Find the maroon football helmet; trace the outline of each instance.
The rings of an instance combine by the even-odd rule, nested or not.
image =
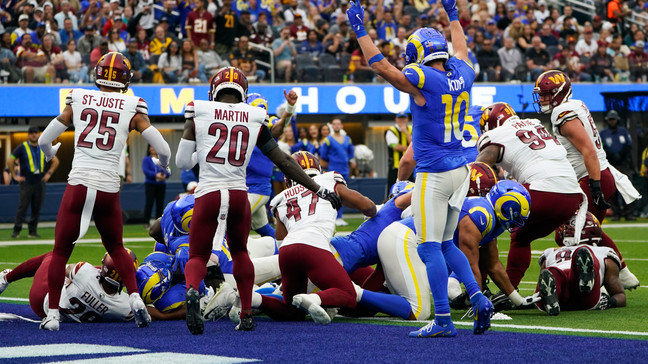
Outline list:
[[[212,78],[210,82],[209,100],[214,102],[217,98],[217,95],[219,91],[226,89],[234,90],[240,95],[242,103],[247,101],[248,82],[246,76],[241,70],[235,67],[226,67],[220,69]]]
[[[300,166],[305,172],[305,173],[311,177],[321,174],[321,169],[319,161],[317,157],[311,153],[306,151],[299,151],[292,154],[291,156]],[[297,184],[289,178],[285,177],[286,184],[289,188]]]
[[[100,276],[107,282],[118,287],[122,286],[123,282],[121,278],[117,272],[114,262],[111,256],[106,252],[102,260],[102,266],[100,272]],[[126,249],[132,259],[134,266],[135,271],[139,264],[136,255],[130,249]]]
[[[592,213],[587,212],[585,224],[581,232],[580,240],[574,244],[565,244],[565,241],[574,240],[576,214],[566,223],[562,225],[557,229],[556,228],[555,239],[556,243],[561,246],[568,245],[586,244],[591,245],[596,245],[601,241],[602,235],[602,230],[598,220]]]
[[[497,182],[497,179],[493,170],[488,164],[481,162],[474,162],[469,164],[471,170],[470,175],[470,185],[467,197],[476,196],[485,197],[491,189]]]
[[[502,102],[497,102],[485,108],[482,114],[480,121],[480,125],[482,132],[486,132],[494,129],[500,126],[507,120],[512,117],[517,117],[516,113],[509,104]]]
[[[130,61],[119,52],[109,52],[100,58],[100,59],[95,67],[95,83],[97,87],[103,86],[121,89],[122,92],[126,92],[129,86],[130,80],[132,76]]]
[[[571,81],[567,74],[556,70],[551,70],[543,73],[539,76],[536,82],[533,93],[534,99],[534,107],[537,112],[549,113],[557,106],[569,100],[572,94]],[[540,103],[542,97],[547,95],[551,97],[544,105]]]

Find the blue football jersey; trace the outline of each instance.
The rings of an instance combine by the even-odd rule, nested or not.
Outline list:
[[[480,121],[483,111],[486,108],[476,105],[470,107],[466,116],[464,125],[462,146],[464,151],[464,155],[469,163],[475,161],[478,154],[477,146],[477,142],[481,134]]]
[[[359,268],[375,264],[379,262],[379,258],[377,248],[377,241],[379,236],[384,229],[392,223],[399,220],[403,211],[395,205],[393,198],[386,202],[374,217],[367,220],[360,225],[357,230],[346,236],[337,236],[332,239],[331,243],[335,248],[340,256],[346,271],[351,272]]]
[[[402,72],[413,85],[419,88],[425,98],[425,104],[421,107],[414,102],[414,98],[410,95],[410,106],[413,122],[413,144],[414,158],[417,163],[417,172],[441,172],[455,169],[468,163],[462,149],[464,123],[469,105],[469,94],[475,78],[475,73],[471,65],[466,61],[451,57],[446,63],[444,72],[435,68],[414,63],[405,67]]]
[[[159,299],[153,304],[160,312],[167,313],[175,310],[185,305],[186,291],[186,283],[182,282],[174,285],[165,292],[160,299]],[[206,287],[202,280],[198,289],[200,296],[204,296]]]
[[[460,213],[459,222],[467,215],[468,215],[480,232],[482,237],[482,238],[478,245],[481,246],[495,239],[505,231],[505,228],[497,221],[494,209],[488,199],[483,197],[469,197],[464,200],[464,203]],[[453,238],[455,244],[458,245],[458,230],[456,230]]]
[[[153,252],[146,256],[143,263],[149,263],[157,268],[165,268],[171,271],[173,264],[174,260],[174,256],[160,252]]]
[[[171,215],[171,211],[173,204],[177,201],[173,201],[166,205],[161,218],[161,226],[162,232],[164,236],[165,243],[168,247],[169,241],[178,236],[181,235],[175,228]]]
[[[251,158],[246,170],[246,184],[248,188],[248,193],[252,193],[267,196],[271,196],[272,186],[272,181],[271,181],[274,165],[272,161],[265,155],[261,152],[259,148],[255,146],[251,156]]]

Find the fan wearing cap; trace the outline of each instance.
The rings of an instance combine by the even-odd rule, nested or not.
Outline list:
[[[77,49],[82,56],[90,55],[90,54],[94,49],[99,47],[103,40],[103,38],[98,34],[96,34],[96,30],[94,26],[88,25],[83,29],[84,33],[82,37],[78,39],[77,45]],[[96,62],[99,57],[97,57],[95,61]]]
[[[95,267],[86,262],[65,265],[64,270],[66,284],[59,293],[59,300],[61,319],[66,322],[88,323],[103,322],[128,321],[133,320],[133,316],[127,295],[123,293],[123,282],[116,270],[113,259],[106,253],[103,258],[101,267]],[[48,288],[49,272],[53,258],[53,251],[42,255],[34,257],[13,268],[0,272],[0,294],[7,288],[9,284],[24,278],[34,277],[29,294],[29,303],[34,313],[44,319],[47,314],[49,302]],[[127,250],[127,257],[133,269],[138,266],[137,258],[132,251]]]
[[[39,139],[39,145],[45,154],[45,161],[53,158],[62,144],[51,145],[69,126],[74,126],[75,132],[74,156],[68,182],[58,214],[53,255],[49,271],[49,292],[50,302],[47,316],[41,324],[41,329],[58,331],[60,318],[58,303],[64,279],[64,268],[78,239],[85,235],[92,215],[105,247],[114,262],[115,267],[129,294],[129,303],[138,327],[148,327],[150,317],[138,292],[132,260],[123,245],[123,227],[121,207],[119,201],[120,180],[119,171],[120,158],[130,132],[135,129],[158,153],[156,164],[165,169],[169,166],[170,148],[158,130],[149,123],[147,103],[141,98],[124,94],[128,89],[132,75],[130,62],[121,53],[111,52],[101,57],[94,69],[95,83],[99,90],[74,89],[67,95],[62,113],[51,121]]]
[[[12,43],[16,42],[17,39],[21,38],[23,34],[30,34],[34,31],[33,30],[29,28],[30,19],[29,15],[25,14],[21,14],[18,18],[18,26],[17,28],[13,30],[11,37]]]
[[[60,11],[54,15],[54,19],[55,19],[60,29],[64,29],[64,20],[69,18],[72,22],[73,28],[75,31],[78,30],[78,20],[76,16],[72,10],[71,4],[70,4],[69,0],[62,0],[60,3]]]
[[[645,82],[647,78],[648,72],[648,54],[645,48],[645,42],[642,40],[637,40],[631,48],[632,50],[628,57],[631,75],[631,81],[636,82],[641,81]]]
[[[539,24],[543,24],[544,20],[549,17],[550,13],[548,9],[547,4],[545,0],[540,0],[536,3],[536,7],[533,11],[534,16],[536,20]]]
[[[404,112],[399,112],[395,118],[395,124],[388,128],[385,134],[385,140],[388,150],[388,176],[387,181],[388,187],[396,183],[398,175],[398,167],[401,159],[411,142],[412,138],[411,136],[412,128],[409,124],[409,116]],[[406,179],[413,179],[412,175]]]
[[[603,40],[597,40],[597,49],[590,59],[589,71],[598,83],[598,81],[610,82],[615,80],[615,76],[613,72],[614,64],[614,58],[607,53],[608,43]]]

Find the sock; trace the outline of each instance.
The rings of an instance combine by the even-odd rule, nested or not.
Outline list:
[[[417,251],[421,260],[425,263],[427,275],[433,298],[435,311],[435,318],[439,324],[444,325],[451,322],[447,290],[447,285],[448,275],[444,258],[441,248],[441,244],[437,242],[425,242],[418,245]]]
[[[9,283],[22,279],[22,278],[33,277],[40,266],[42,262],[50,253],[48,253],[32,258],[22,263],[15,268],[5,276],[6,281]]]
[[[446,261],[454,273],[464,285],[469,296],[472,297],[476,292],[480,292],[479,286],[475,279],[469,263],[466,257],[460,249],[454,244],[452,240],[448,240],[441,244],[444,257]]]
[[[200,282],[202,281],[206,274],[207,270],[206,265],[206,261],[200,256],[195,256],[190,258],[185,267],[185,276],[187,291],[190,287],[194,287],[196,289],[200,286]]]
[[[507,260],[506,272],[514,288],[517,288],[530,264],[531,260],[531,248],[529,244],[522,244],[512,239]]]
[[[251,309],[251,296],[253,289],[255,275],[253,264],[248,255],[247,250],[240,250],[238,251],[230,250],[233,263],[233,273],[241,301],[242,312]]]
[[[363,290],[361,297],[359,301],[360,305],[364,306],[373,310],[384,313],[404,319],[408,319],[411,312],[411,307],[408,301],[403,297],[397,295],[373,292],[367,290]]]
[[[259,235],[264,236],[270,236],[274,238],[275,236],[275,230],[269,223],[260,228],[255,230]]]

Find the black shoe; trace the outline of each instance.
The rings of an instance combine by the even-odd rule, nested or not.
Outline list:
[[[20,237],[20,232],[18,232],[14,231],[11,236],[11,238],[16,238]]]
[[[449,300],[449,304],[452,309],[456,309],[456,310],[469,308],[472,306],[469,298],[467,292],[462,292],[461,294],[454,298]]]
[[[204,324],[200,310],[200,297],[198,291],[191,286],[186,294],[185,308],[186,306],[186,320],[187,326],[192,335],[202,335],[204,330]]]
[[[636,217],[634,215],[630,215],[625,217],[626,221],[636,221]]]
[[[28,237],[31,238],[41,238],[41,236],[37,233],[33,232],[35,233],[29,233]]]
[[[558,299],[557,294],[555,279],[552,273],[548,269],[544,269],[540,272],[539,283],[538,281],[539,291],[542,299],[542,303],[543,307],[547,314],[551,316],[555,316],[559,315],[560,311],[560,307]]]
[[[577,270],[579,278],[579,291],[584,294],[587,294],[591,292],[593,288],[595,283],[594,260],[591,253],[589,249],[585,247],[581,247],[578,251],[576,255]]]
[[[252,314],[245,314],[241,319],[240,323],[235,327],[236,330],[241,331],[253,331],[257,325],[254,320]]]

